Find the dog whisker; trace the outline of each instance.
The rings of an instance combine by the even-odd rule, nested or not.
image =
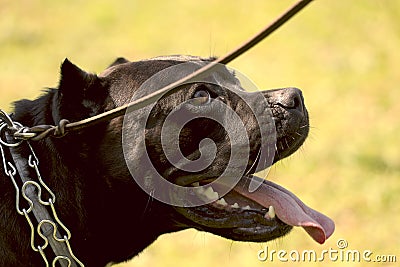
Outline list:
[[[285,138],[285,142],[287,146],[287,148],[290,148],[290,146],[287,138]]]
[[[300,137],[303,137],[303,135],[297,132],[294,133]]]
[[[142,216],[143,218],[145,214],[151,210],[151,205],[153,202],[154,190],[152,190],[149,195],[147,202],[142,214]]]
[[[281,146],[281,149],[284,150],[285,150],[285,148],[283,142],[280,142]],[[286,140],[286,139],[285,138],[285,140]]]

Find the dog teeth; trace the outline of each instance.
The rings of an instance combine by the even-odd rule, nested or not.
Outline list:
[[[205,197],[209,200],[210,200],[214,203],[221,206],[228,207],[228,206],[235,209],[249,210],[253,209],[248,205],[244,206],[245,207],[240,206],[237,202],[231,205],[223,198],[219,199],[219,194],[210,186],[204,187],[206,186],[200,186],[198,181],[194,183],[192,183],[192,186],[197,187],[194,189],[197,194]],[[274,208],[270,206],[267,213],[265,215],[266,218],[273,218],[275,217],[275,213]]]
[[[212,187],[210,186],[209,186],[205,189],[204,190],[204,186],[199,186],[199,184],[197,183],[192,183],[197,187],[194,189],[197,194],[205,197],[210,200],[212,200],[214,201],[218,199],[219,197],[219,196],[218,192],[214,191]]]
[[[239,207],[238,203],[235,202],[233,205],[230,206],[233,208],[240,208],[240,205]]]
[[[210,185],[203,193],[203,195],[205,195],[208,199],[213,200],[217,200],[219,197],[219,195],[217,191],[216,193]]]
[[[228,206],[228,203],[224,200],[226,199],[222,198],[218,200],[217,199],[216,204],[218,204],[224,206]]]
[[[276,214],[275,215],[275,210],[273,206],[269,206],[268,211],[265,215],[266,218],[271,219],[275,218]]]

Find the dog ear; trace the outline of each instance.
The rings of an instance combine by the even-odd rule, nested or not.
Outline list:
[[[66,58],[61,66],[61,76],[59,85],[59,89],[62,94],[68,95],[73,89],[74,93],[78,93],[83,94],[97,79],[97,75],[88,73],[82,70],[71,62]]]
[[[65,59],[61,66],[61,76],[58,89],[58,105],[59,115],[62,118],[70,120],[79,120],[99,113],[103,106],[107,93],[107,91],[100,78],[94,74],[86,72],[75,65],[67,59]]]
[[[111,67],[122,64],[130,62],[130,61],[122,57],[118,57],[109,67]]]

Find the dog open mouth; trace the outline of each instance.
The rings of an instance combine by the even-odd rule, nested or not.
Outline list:
[[[234,240],[258,242],[265,242],[287,234],[291,230],[293,226],[300,226],[317,242],[323,244],[327,238],[331,236],[335,228],[332,220],[326,216],[304,204],[297,196],[288,190],[272,182],[253,175],[249,176],[244,176],[234,188],[227,194],[220,198],[219,192],[224,191],[224,185],[216,183],[206,186],[201,186],[210,182],[209,180],[193,183],[192,186],[196,187],[195,192],[199,197],[212,202],[206,205],[190,208],[176,208],[179,212],[196,224],[194,227],[200,230],[208,231]],[[263,184],[255,191],[250,193],[248,188],[252,179],[256,179]]]
[[[185,216],[198,224],[197,228],[201,230],[207,230],[234,240],[260,242],[268,241],[284,235],[290,231],[293,226],[300,226],[316,241],[321,244],[334,232],[334,224],[331,219],[317,211],[309,207],[291,192],[284,188],[270,181],[252,175],[250,176],[244,176],[234,188],[234,189],[224,196],[220,197],[218,192],[223,190],[224,185],[216,183],[212,185],[197,188],[196,193],[201,197],[210,200],[216,200],[206,205],[193,208],[179,208],[178,210]],[[250,193],[248,189],[251,179],[263,180],[261,186],[254,192]],[[192,186],[198,186],[208,182],[203,180],[202,182],[193,184]]]

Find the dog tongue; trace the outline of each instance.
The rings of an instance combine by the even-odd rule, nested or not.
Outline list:
[[[335,227],[334,223],[331,219],[317,211],[312,209],[307,206],[295,195],[286,189],[274,183],[255,176],[250,179],[262,179],[262,183],[258,189],[250,194],[249,189],[249,178],[242,179],[234,189],[238,193],[256,202],[265,207],[273,206],[277,217],[283,222],[292,226],[300,226],[316,241],[321,244],[323,244],[327,238],[331,236],[334,231]]]

